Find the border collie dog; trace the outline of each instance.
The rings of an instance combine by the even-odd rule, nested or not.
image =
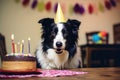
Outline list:
[[[45,19],[41,19],[39,22],[42,26],[42,32],[41,39],[42,39],[38,48],[36,52],[36,55],[38,63],[41,67],[41,68],[46,69],[63,69],[76,68],[81,67],[82,63],[81,59],[80,50],[77,50],[77,46],[78,32],[79,26],[81,22],[80,22],[76,20],[72,20],[68,19],[67,22],[55,23],[54,24],[54,19],[50,18],[43,18]]]

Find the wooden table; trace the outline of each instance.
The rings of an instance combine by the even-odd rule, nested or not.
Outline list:
[[[81,71],[88,72],[88,74],[85,74],[73,76],[69,76],[59,77],[47,78],[35,77],[25,78],[21,78],[17,79],[19,78],[9,79],[0,79],[1,80],[120,80],[120,67],[112,67],[110,68],[87,68],[73,69],[71,70],[77,71]]]
[[[106,61],[110,59],[113,59],[115,63],[114,66],[120,66],[120,44],[84,44],[86,45],[82,45],[80,46],[82,54],[82,58],[83,64],[84,66],[84,60],[86,60],[86,67],[92,67],[92,63],[91,65],[92,61],[91,62],[93,54],[94,52],[94,55],[97,55],[96,59],[106,60]],[[109,64],[107,63],[103,64],[101,65],[104,65]]]

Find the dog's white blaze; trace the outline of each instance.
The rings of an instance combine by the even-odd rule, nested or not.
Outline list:
[[[54,40],[53,46],[55,47],[53,48],[57,48],[56,43],[57,42],[59,41],[62,42],[62,47],[60,47],[64,49],[65,47],[65,43],[66,41],[63,37],[62,30],[64,26],[63,24],[57,24],[58,30],[58,32]]]

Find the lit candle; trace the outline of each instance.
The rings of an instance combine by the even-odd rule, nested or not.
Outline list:
[[[18,42],[17,45],[17,52],[20,53],[20,42]]]
[[[24,53],[24,40],[22,40],[22,53]]]
[[[14,34],[11,35],[12,45],[12,53],[15,53],[15,49],[14,40]]]
[[[28,53],[30,53],[30,40],[32,39],[28,38]]]
[[[15,53],[17,53],[17,45],[15,43]]]
[[[22,53],[22,44],[20,44],[20,53]]]

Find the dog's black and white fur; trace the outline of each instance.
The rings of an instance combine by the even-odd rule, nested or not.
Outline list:
[[[61,69],[72,68],[76,68],[81,67],[82,63],[81,59],[80,50],[77,50],[77,46],[78,32],[79,27],[80,23],[80,22],[76,20],[72,20],[68,19],[67,22],[63,23],[62,22],[60,23],[55,24],[54,21],[54,19],[50,18],[44,18],[39,21],[40,24],[42,24],[42,33],[41,37],[42,41],[41,41],[39,46],[36,52],[37,60],[39,64],[42,67],[40,68],[47,69]]]

